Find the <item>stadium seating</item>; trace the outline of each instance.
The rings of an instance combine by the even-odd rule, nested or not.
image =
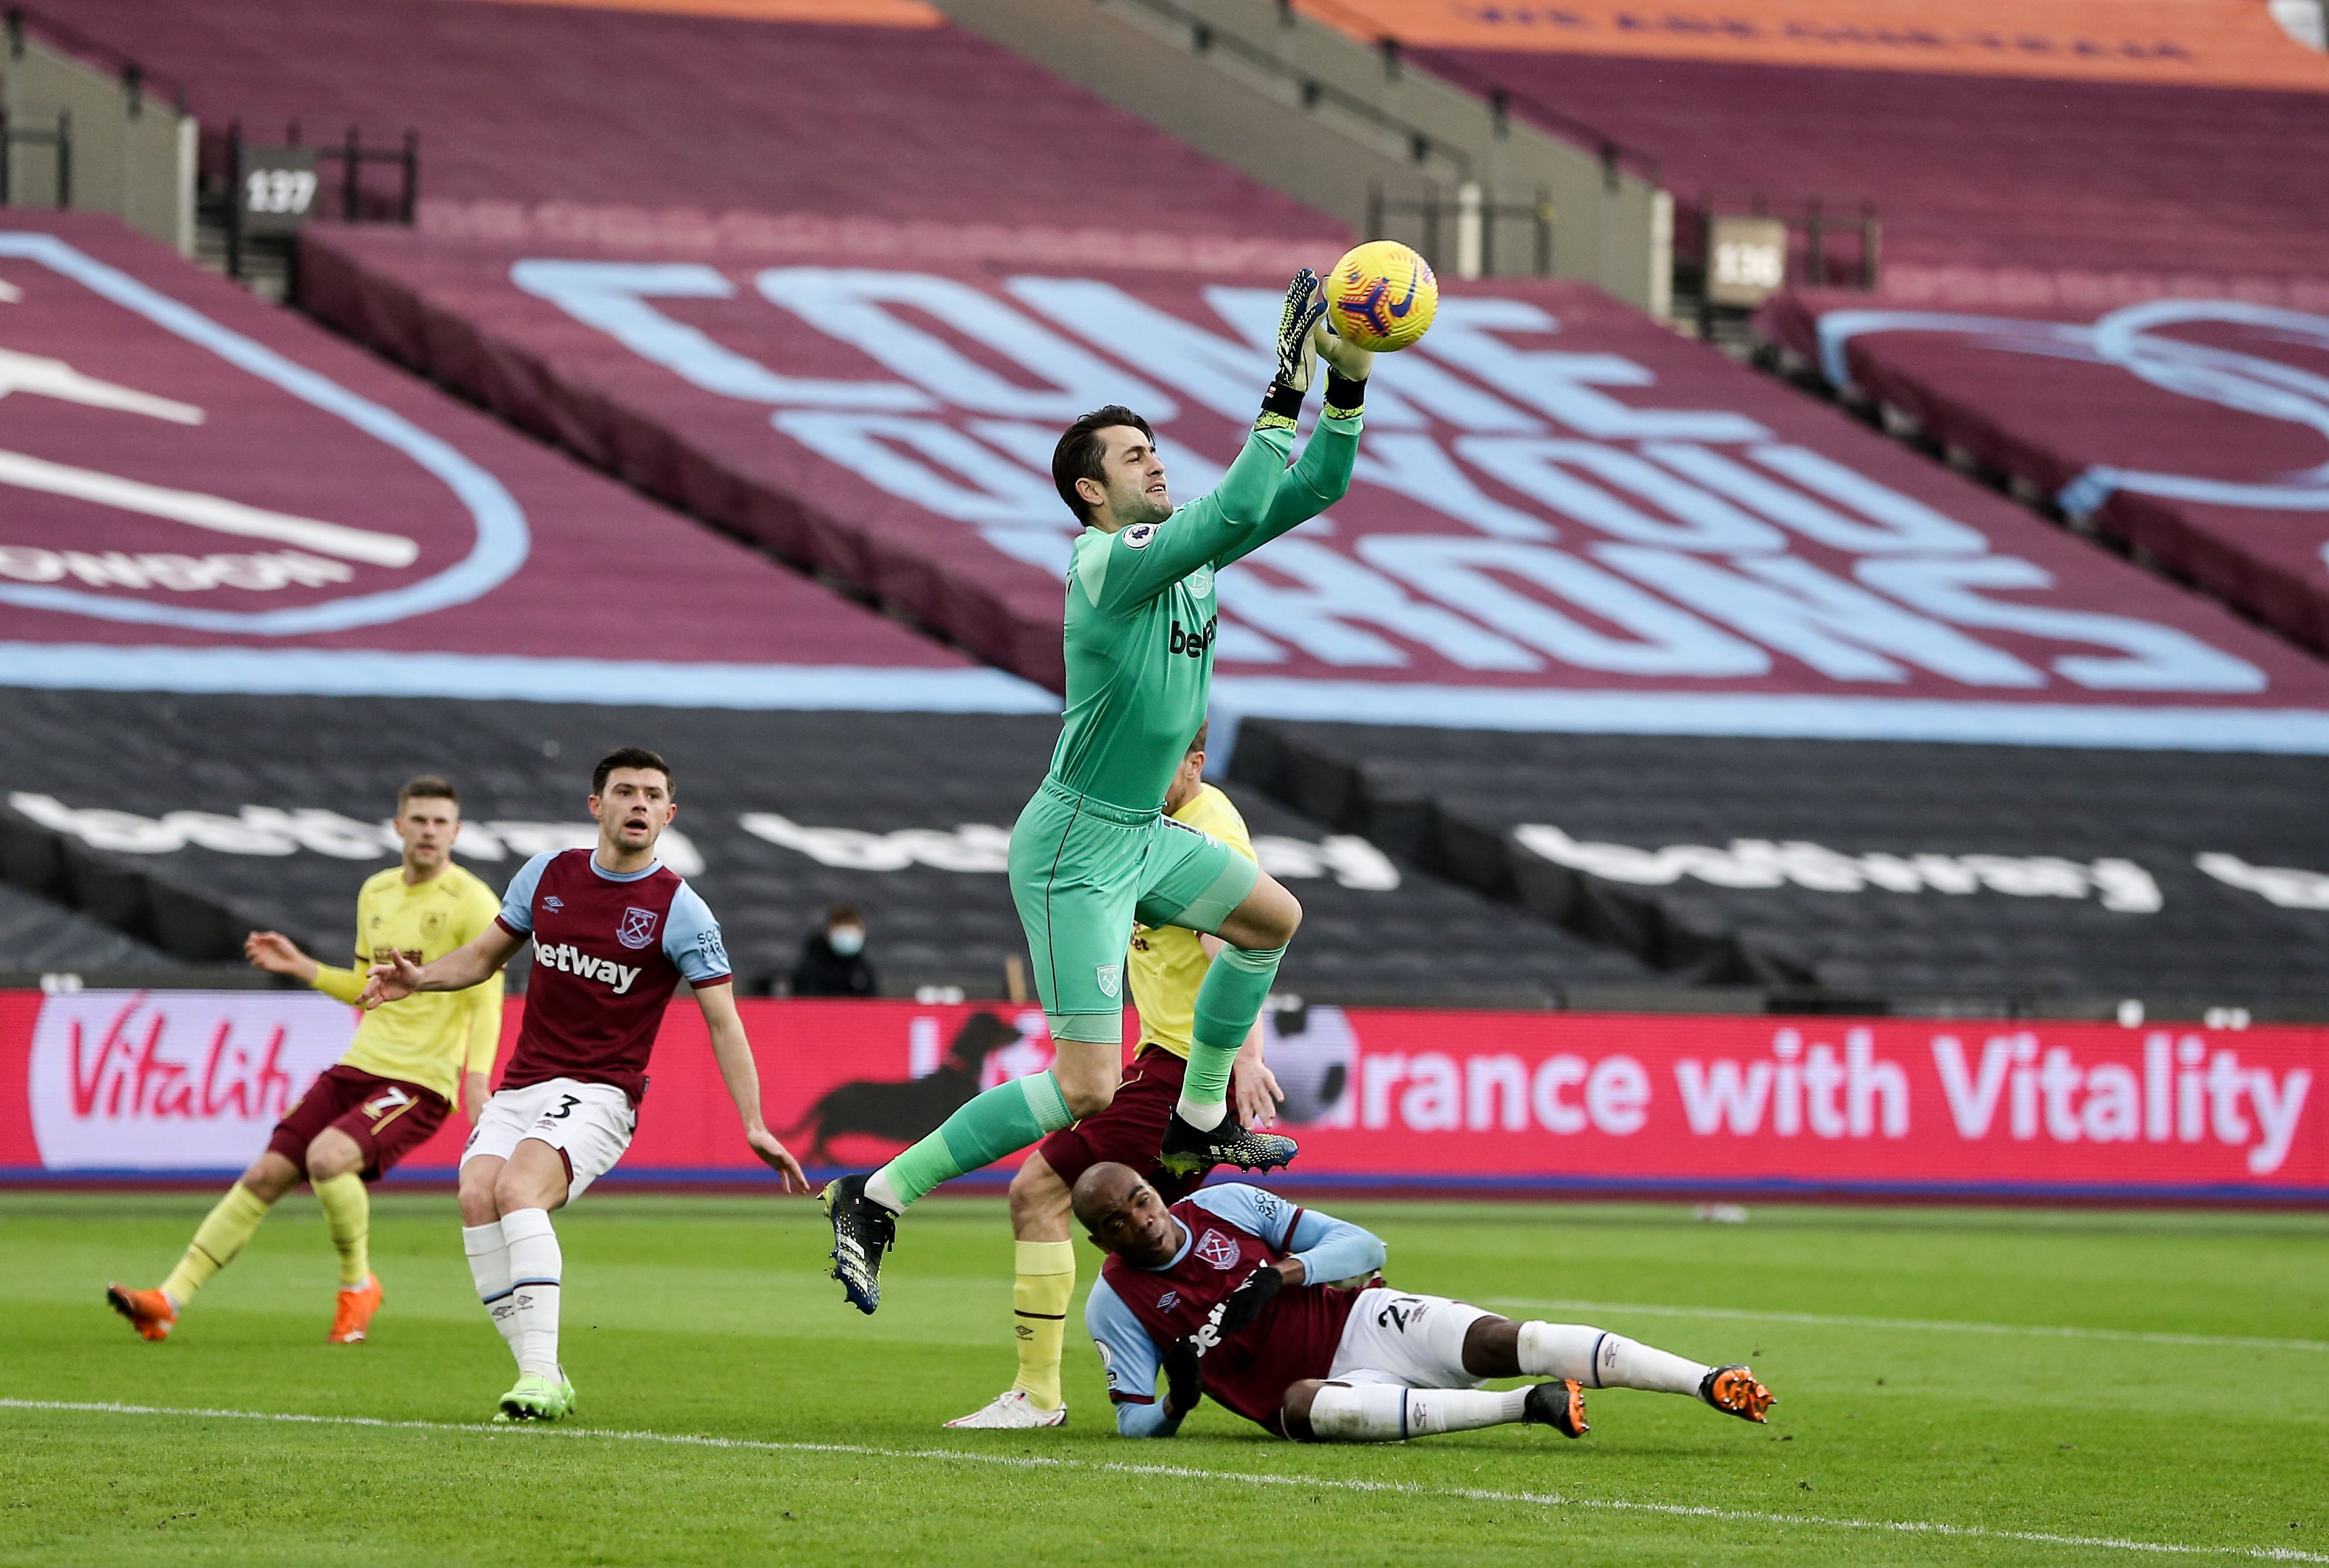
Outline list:
[[[311,139],[329,139],[354,123],[383,138],[416,128],[422,149],[422,223],[512,222],[548,203],[568,230],[619,209],[636,230],[738,214],[815,214],[1007,230],[1025,226],[1258,236],[1334,234],[1335,226],[962,31],[910,0],[853,7],[875,24],[786,24],[608,8],[429,0],[282,5],[272,0],[82,0],[72,8],[76,26],[188,82],[193,109],[211,130],[239,116],[252,138],[269,138],[296,118]],[[1102,163],[1139,172],[1131,213],[1115,199],[1079,214],[1074,198]]]
[[[2096,744],[2147,712],[2247,724],[2243,710],[2321,704],[2329,672],[2222,612],[1580,285],[1452,288],[1424,349],[1381,369],[1358,484],[1320,528],[1271,548],[1222,578],[1216,716],[1423,723],[1476,732],[1463,744],[1502,745],[1494,731],[1682,727],[1693,733],[2026,741],[2073,723]],[[1149,408],[1189,489],[1232,450],[1263,369],[1219,310],[1269,307],[1271,279],[1251,268],[1168,279],[1120,269],[760,265],[718,251],[640,273],[645,247],[519,245],[374,230],[309,234],[301,263],[311,310],[684,508],[847,579],[1029,679],[1054,685],[1065,524],[1043,470],[1059,420],[1113,397]],[[1650,647],[1547,612],[1609,615],[1621,574],[1582,587],[1584,571],[1702,573],[1704,549],[1772,553],[1764,581],[1881,583],[2016,652],[2013,666],[1906,666],[1779,638],[1768,656],[1716,638]],[[2141,698],[2107,675],[2070,676],[2080,656],[2049,636],[2133,622],[2160,627],[2196,661],[2183,674],[2131,675]],[[1635,951],[1708,980],[1923,991],[1942,970],[1851,963],[1702,966],[1652,943]],[[977,319],[977,348],[1046,390],[1012,393],[885,335],[941,299],[957,323]],[[1735,581],[1721,572],[1662,589],[1752,638]],[[1139,377],[1097,357],[1108,320],[1145,322]],[[923,400],[912,413],[799,406],[870,387]],[[1925,561],[2018,607],[1918,594]],[[2058,990],[2062,967],[2037,978],[1968,968],[1985,987]],[[2013,752],[1967,750],[1959,765],[2011,778]],[[2062,836],[2065,800],[2032,810],[2032,833]],[[2263,713],[2234,747],[2281,746]],[[1710,797],[1725,770],[1712,759],[1688,776]],[[2094,949],[2093,990],[2126,978]],[[1364,762],[1363,732],[1348,732],[1343,764]],[[2300,844],[2259,863],[2309,865]],[[2046,619],[2046,607],[2129,620]]]
[[[35,840],[93,874],[207,900],[248,925],[276,926],[326,956],[345,952],[355,884],[391,862],[378,825],[420,757],[457,779],[464,791],[467,862],[496,884],[533,852],[590,839],[581,800],[589,761],[613,744],[649,741],[674,762],[683,808],[665,857],[696,883],[719,915],[741,983],[756,991],[783,978],[830,903],[853,902],[868,913],[872,957],[891,994],[941,984],[991,997],[1004,990],[1006,955],[1024,952],[1004,876],[1003,845],[1047,757],[1057,723],[1049,715],[817,713],[381,700],[354,726],[346,704],[319,698],[0,692],[0,734],[23,763],[0,824],[29,854]],[[1674,986],[1629,955],[1532,921],[1327,834],[1253,791],[1238,795],[1267,860],[1305,902],[1309,917],[1284,974],[1287,988],[1337,997],[1543,1004],[1570,990],[1647,994]]]
[[[2123,996],[2185,1011],[2230,1003],[2307,1017],[2329,1002],[2329,930],[2302,900],[2274,901],[2241,866],[2329,864],[2329,836],[2318,809],[2329,769],[2322,757],[2234,757],[2130,751],[1651,737],[1455,733],[1431,730],[1249,721],[1237,773],[1331,822],[1676,971],[1842,999],[1836,1006],[1972,1006],[1985,1012],[2079,1009],[2104,1015]]]
[[[184,968],[168,954],[85,914],[0,882],[0,977],[20,983],[31,978],[51,973],[97,974],[108,977],[150,976]]]
[[[1818,197],[1837,222],[1855,222],[1861,203],[1873,203],[1883,223],[1882,284],[1887,296],[1947,301],[1983,286],[2030,288],[2051,275],[2202,275],[2218,283],[2316,277],[2329,241],[2329,206],[2292,190],[2286,152],[2329,135],[2329,94],[1539,53],[1464,52],[1451,62],[1512,92],[1518,107],[1542,100],[1655,156],[1679,206],[1692,210],[1711,197],[1738,211],[1757,194],[1792,213]]]
[[[2329,363],[2329,316],[2219,298],[2171,299],[2102,311],[1868,312],[1861,300],[1814,292],[1782,296],[1759,316],[1758,329],[1837,387],[1895,411],[1924,438],[2023,487],[2315,651],[2329,653],[2329,487],[2320,483]]]
[[[1415,839],[1368,787],[1372,731],[1335,723],[1429,724],[1448,753],[1551,757],[1570,736],[1677,736],[1660,769],[1702,810],[1606,836],[1641,850],[1796,833],[1838,855],[1926,853],[1902,817],[1848,843],[1721,813],[1735,751],[1831,759],[1848,742],[1950,742],[1942,763],[2005,789],[2041,743],[2068,743],[2067,777],[2137,752],[2211,779],[2253,752],[2301,773],[2329,709],[2329,671],[2233,618],[1579,285],[1453,286],[1434,337],[1380,375],[1357,486],[1322,522],[1222,580],[1217,749],[1259,745],[1244,773],[1328,822],[1365,819],[1480,896],[1533,903],[1603,947],[1547,946],[1517,973],[1520,990],[1674,978],[1862,997],[2089,997],[2186,972],[2121,963],[2094,897],[2011,899],[2011,928],[2052,934],[1927,963],[1875,926],[1769,940],[1756,901],[1694,904],[1690,917],[1582,918],[1527,891],[1513,831],[1532,822],[1576,836],[1543,760],[1528,817],[1468,811],[1460,776],[1419,770],[1400,809],[1456,828]],[[1126,400],[1155,415],[1182,495],[1206,487],[1249,421],[1273,294],[1294,262],[1332,255],[1325,226],[945,28],[826,29],[562,12],[553,38],[521,6],[401,0],[345,27],[385,61],[361,90],[413,107],[431,148],[467,133],[427,118],[439,29],[487,56],[526,45],[602,71],[650,48],[678,62],[792,48],[816,61],[828,144],[893,168],[925,127],[838,84],[946,53],[998,62],[943,103],[942,194],[836,184],[767,157],[709,158],[670,189],[647,181],[621,141],[635,113],[661,136],[676,111],[657,85],[582,106],[528,99],[527,116],[609,150],[586,170],[451,165],[417,229],[311,227],[300,242],[301,302],[318,317],[685,512],[840,581],[1020,677],[1057,687],[1060,576],[1070,531],[1046,470],[1058,424],[1098,402]],[[1160,217],[1197,231],[1177,243],[1098,241],[1051,160],[1062,146],[1055,110],[1108,145],[1156,147]],[[1974,827],[1938,841],[1942,856],[2139,858],[2143,817],[2062,790],[2031,807],[2018,837]],[[1465,968],[1462,953],[1551,941],[1469,894],[1405,985],[1513,988],[1515,970]],[[883,835],[1007,823],[1009,788],[947,817],[772,803],[764,782],[721,808]],[[1312,928],[1352,932],[1288,983],[1360,987],[1390,972],[1351,959],[1388,949],[1373,904],[1325,876]],[[771,913],[748,942],[770,971],[833,886],[810,880],[749,897]],[[2255,843],[2183,845],[2150,876],[2165,888],[2202,852],[2268,867],[2315,864],[2313,840],[2276,827]],[[205,93],[205,62],[250,58],[254,35],[156,25],[186,53],[156,55]],[[1338,798],[1271,760],[1271,736],[1321,730],[1320,766],[1344,782]],[[791,867],[808,851],[726,829],[714,865]],[[303,14],[268,48],[329,73],[331,29]],[[944,977],[949,947],[901,913],[892,925],[918,973]],[[1011,732],[1021,688],[979,687],[980,733]],[[955,954],[987,975],[1014,940],[1004,924]],[[992,172],[978,224],[959,200],[973,162]],[[1585,868],[1594,907],[1631,907],[1622,886]],[[2252,966],[2239,983],[2279,997],[2299,982]],[[1591,774],[1593,789],[1624,799],[1623,766]],[[2219,877],[2142,930],[2167,930]],[[854,754],[797,742],[840,773]],[[99,0],[124,25],[145,0]],[[770,733],[814,723],[791,704]],[[870,760],[881,724],[853,728]],[[267,113],[240,86],[222,101]]]

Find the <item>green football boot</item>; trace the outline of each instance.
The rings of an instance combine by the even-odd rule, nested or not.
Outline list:
[[[561,1384],[540,1374],[527,1374],[521,1375],[514,1387],[500,1398],[501,1411],[513,1421],[530,1420],[553,1422],[566,1414],[568,1403]]]

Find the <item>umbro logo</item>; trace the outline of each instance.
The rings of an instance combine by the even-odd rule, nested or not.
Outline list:
[[[1157,1301],[1157,1309],[1161,1311],[1170,1311],[1177,1305],[1180,1299],[1177,1289],[1166,1291]]]
[[[562,911],[564,906],[561,899],[554,894],[544,896],[542,902],[545,908],[552,911]]]

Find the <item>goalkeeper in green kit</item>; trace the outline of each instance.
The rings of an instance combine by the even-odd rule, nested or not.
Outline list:
[[[862,1312],[877,1310],[880,1265],[903,1209],[942,1182],[992,1162],[1108,1107],[1120,1081],[1124,963],[1134,923],[1183,926],[1225,942],[1201,985],[1183,1091],[1164,1138],[1160,1161],[1186,1174],[1223,1163],[1258,1171],[1286,1166],[1297,1150],[1292,1138],[1247,1130],[1228,1110],[1225,1095],[1231,1061],[1254,1025],[1302,912],[1294,897],[1241,854],[1161,812],[1166,789],[1207,712],[1217,619],[1214,573],[1325,509],[1345,494],[1353,472],[1370,354],[1326,329],[1318,279],[1306,269],[1288,287],[1277,340],[1277,371],[1251,433],[1214,493],[1175,509],[1151,427],[1134,411],[1114,405],[1081,417],[1060,439],[1052,466],[1061,496],[1084,524],[1068,572],[1064,633],[1067,686],[1063,729],[1046,778],[1016,821],[1008,873],[1057,1053],[1052,1069],[989,1089],[878,1171],[830,1183],[823,1200],[834,1231],[834,1274]],[[1316,360],[1328,365],[1324,414],[1298,462],[1287,466]]]

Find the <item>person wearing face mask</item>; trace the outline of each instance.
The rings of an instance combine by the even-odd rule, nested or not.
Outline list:
[[[790,979],[790,995],[797,997],[871,997],[879,993],[876,972],[865,955],[866,929],[859,910],[854,905],[838,904],[828,910],[823,928],[808,936]]]

